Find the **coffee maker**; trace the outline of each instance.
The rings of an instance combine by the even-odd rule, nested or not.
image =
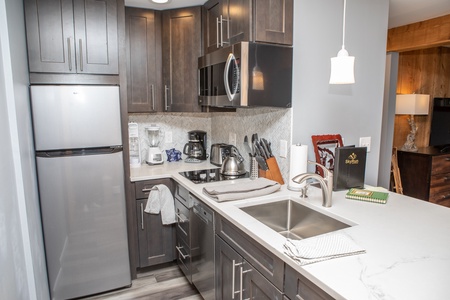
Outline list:
[[[206,160],[208,156],[207,156],[206,152],[207,146],[207,134],[205,131],[197,130],[193,130],[195,131],[190,131],[188,132],[189,142],[184,146],[183,153],[187,155],[189,157],[187,158],[202,160]]]

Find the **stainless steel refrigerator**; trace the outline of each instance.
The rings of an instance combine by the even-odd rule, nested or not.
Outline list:
[[[120,112],[119,86],[43,86],[37,85],[31,87],[31,97],[40,201],[49,282],[52,299],[67,299],[94,294],[131,285],[127,238]]]

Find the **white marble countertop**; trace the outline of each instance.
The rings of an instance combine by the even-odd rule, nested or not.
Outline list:
[[[320,189],[310,188],[307,200],[299,198],[299,193],[288,191],[285,184],[279,192],[262,197],[228,202],[218,203],[203,194],[202,189],[205,185],[232,184],[246,179],[216,183],[194,184],[182,176],[178,172],[216,167],[208,162],[197,164],[190,164],[182,162],[164,164],[160,166],[144,166],[131,169],[131,181],[136,181],[161,178],[172,178],[182,185],[238,227],[329,294],[338,299],[428,299],[448,299],[450,295],[450,285],[447,280],[450,273],[450,209],[391,192],[386,205],[345,199],[345,191],[333,192],[333,204],[331,208],[322,207],[322,195]],[[325,214],[355,225],[340,231],[348,236],[357,244],[367,250],[365,254],[351,256],[319,262],[301,267],[283,253],[284,238],[238,208],[246,205],[280,200],[291,199]]]

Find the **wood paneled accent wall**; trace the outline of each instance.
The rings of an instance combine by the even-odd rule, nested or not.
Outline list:
[[[416,143],[418,147],[425,147],[429,145],[429,137],[432,115],[432,101],[434,97],[450,97],[450,48],[444,47],[431,48],[412,51],[402,52],[399,55],[399,66],[398,75],[397,94],[404,94],[417,93],[430,95],[430,112],[428,116],[415,116],[415,121],[419,128],[416,137]],[[403,145],[410,130],[410,127],[407,120],[409,116],[396,116],[395,118],[393,147],[400,147]]]

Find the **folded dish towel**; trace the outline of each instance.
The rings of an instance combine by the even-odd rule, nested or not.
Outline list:
[[[323,235],[301,240],[294,240],[288,239],[284,245],[285,253],[287,255],[296,261],[301,265],[305,265],[326,260],[352,255],[362,254],[366,252],[364,249],[357,245],[348,237],[342,234],[336,233]]]
[[[244,182],[218,186],[208,187],[203,188],[203,193],[212,198],[216,201],[219,202],[244,199],[261,196],[273,193],[279,190],[281,186],[279,183],[265,178],[259,178],[252,181],[246,181]]]
[[[166,185],[160,184],[154,186],[150,192],[144,211],[151,214],[157,214],[161,213],[162,224],[165,225],[172,224],[176,222],[175,210],[174,199],[169,188]]]

